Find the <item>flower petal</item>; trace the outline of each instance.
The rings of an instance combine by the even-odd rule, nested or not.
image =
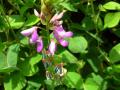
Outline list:
[[[65,37],[72,37],[73,36],[73,32],[69,31],[65,33]]]
[[[35,8],[34,11],[35,16],[40,17],[40,15]]]
[[[58,13],[57,13],[51,18],[50,23],[51,23],[55,22],[58,15]]]
[[[35,25],[34,27],[21,31],[21,34],[25,36],[29,36],[34,32],[32,31],[37,30],[37,28]]]
[[[58,20],[61,19],[66,11],[67,10],[63,10],[60,14],[58,14],[56,19]]]
[[[59,36],[60,37],[64,38],[66,32],[65,31],[62,26],[62,25],[58,26],[57,26],[55,30],[55,34],[56,32]]]
[[[51,55],[55,55],[54,54],[56,50],[56,44],[54,40],[51,40],[51,42],[48,49]]]
[[[32,34],[30,40],[31,38],[32,42],[34,42],[35,43],[38,39],[38,34],[36,29]]]
[[[63,47],[67,47],[69,43],[65,40],[64,39],[60,39],[59,42]]]
[[[37,52],[41,52],[43,48],[43,42],[41,38],[40,37],[37,41]]]

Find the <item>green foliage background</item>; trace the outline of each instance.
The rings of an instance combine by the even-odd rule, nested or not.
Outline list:
[[[120,90],[120,27],[119,23],[120,19],[120,0],[51,0],[54,6],[54,10],[59,11],[63,9],[67,10],[63,18],[64,23],[63,24],[67,30],[73,31],[74,36],[68,40],[69,44],[68,48],[64,48],[59,46],[55,56],[56,63],[60,61],[59,60],[65,63],[65,67],[67,71],[66,75],[58,80],[46,80],[44,67],[41,61],[42,59],[42,54],[36,53],[35,47],[28,44],[28,38],[24,37],[20,34],[21,31],[34,25],[40,25],[40,19],[35,16],[33,12],[34,9],[40,10],[41,5],[40,0],[0,0],[0,90]],[[45,32],[41,33],[47,37]]]

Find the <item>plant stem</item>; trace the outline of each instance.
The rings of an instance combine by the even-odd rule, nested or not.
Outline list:
[[[19,40],[12,28],[8,19],[6,16],[4,7],[3,2],[2,0],[1,1],[3,11],[2,12],[3,16],[8,24],[9,27],[13,35],[17,40],[18,41]],[[9,35],[9,28],[6,33],[8,39]]]

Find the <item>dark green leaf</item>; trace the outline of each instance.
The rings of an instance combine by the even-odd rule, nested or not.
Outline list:
[[[22,89],[25,85],[26,81],[24,76],[23,76],[18,72],[15,72],[11,73],[8,77],[7,75],[4,82],[4,86],[5,90],[22,90]]]
[[[40,61],[42,58],[42,56],[38,54],[29,59],[25,59],[25,60],[20,62],[18,65],[18,66],[22,72],[21,73],[25,76],[31,76],[38,72],[39,70],[38,66],[36,65],[39,61],[40,63]]]

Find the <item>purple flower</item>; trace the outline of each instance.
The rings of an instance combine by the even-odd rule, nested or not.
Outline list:
[[[43,47],[43,42],[41,37],[39,37],[37,41],[37,51],[38,53],[42,51]]]
[[[63,16],[66,11],[64,9],[62,12],[58,14],[58,13],[55,14],[50,21],[50,23],[54,23],[55,21],[59,21]]]
[[[38,37],[37,30],[35,30],[32,34],[30,38],[30,43],[36,43],[36,40],[37,42],[39,35]]]
[[[53,56],[56,50],[56,44],[54,40],[52,39],[51,41],[48,49],[50,54]]]
[[[37,39],[38,41],[38,37],[37,28],[39,28],[35,26],[29,29],[27,29],[21,32],[21,34],[25,36],[30,37],[30,43],[33,44],[31,43],[36,43]]]
[[[63,28],[61,24],[60,26],[56,26],[54,29],[53,34],[54,32],[54,36],[63,47],[64,47],[68,46],[68,42],[64,39],[66,38],[74,36],[72,35],[74,34],[70,31],[66,32]]]
[[[38,27],[34,26],[34,27],[21,31],[21,34],[25,36],[30,36],[33,32],[37,30]]]

